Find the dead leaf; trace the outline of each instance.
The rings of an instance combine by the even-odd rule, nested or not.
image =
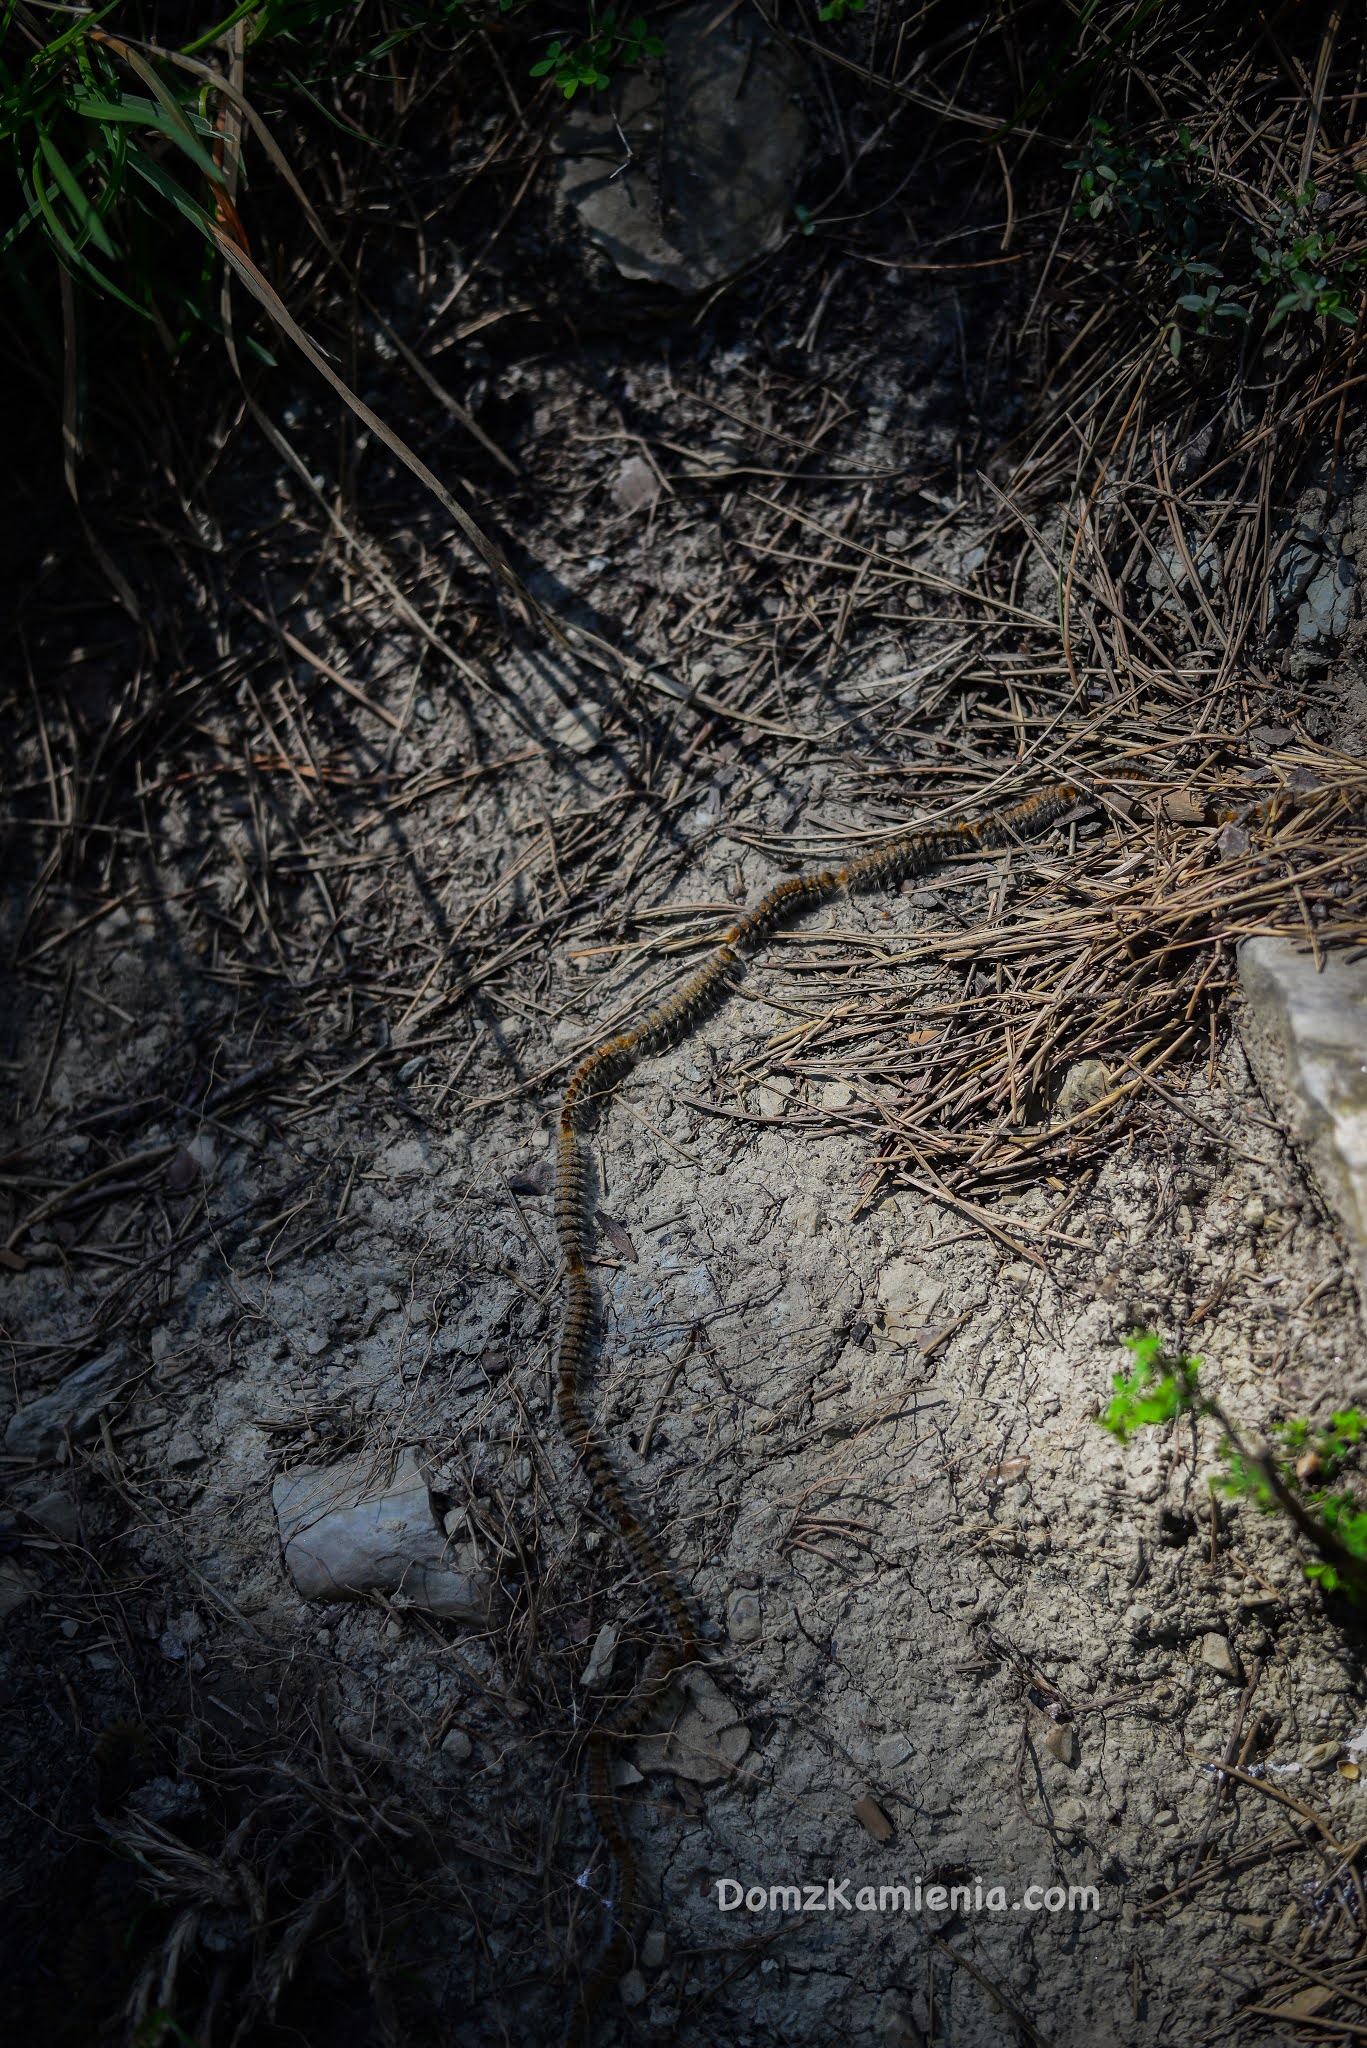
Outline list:
[[[637,1256],[632,1239],[624,1226],[602,1210],[597,1209],[595,1219],[599,1230],[620,1257],[631,1263],[637,1263]]]
[[[1268,2009],[1279,2015],[1298,2018],[1308,2018],[1318,2014],[1338,1996],[1335,1986],[1312,1985],[1295,1994],[1290,2000]]]
[[[855,1803],[853,1810],[855,1817],[875,1842],[882,1844],[890,1840],[894,1833],[893,1824],[881,1807],[871,1796],[866,1794]]]
[[[1010,1485],[1021,1479],[1029,1469],[1030,1461],[1029,1456],[1020,1456],[1003,1461],[983,1474],[982,1484],[987,1491]]]

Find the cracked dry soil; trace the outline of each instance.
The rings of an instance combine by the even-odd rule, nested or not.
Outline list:
[[[446,687],[336,548],[294,623],[384,714],[268,664],[237,695],[245,754],[222,716],[145,761],[141,833],[70,876],[43,877],[40,838],[11,876],[12,926],[44,885],[6,1045],[24,1155],[56,1187],[93,1175],[90,1205],[31,1228],[2,1288],[16,1402],[113,1331],[129,1344],[132,1377],[92,1438],[7,1469],[26,1589],[1,1639],[10,1912],[36,1959],[22,1990],[59,2040],[94,2039],[101,1997],[166,1997],[168,1942],[202,2001],[243,1964],[244,1866],[279,1811],[310,1850],[284,1888],[305,1935],[265,1965],[252,2040],[550,2040],[593,1932],[591,1844],[575,1792],[574,1734],[594,1705],[578,1682],[605,1622],[620,1628],[619,1680],[646,1622],[642,1601],[556,1435],[549,1380],[559,1306],[547,1139],[565,1066],[777,872],[766,845],[799,827],[837,839],[903,818],[897,763],[928,749],[951,800],[963,756],[941,742],[942,625],[854,618],[828,663],[776,668],[773,700],[731,728],[517,642],[474,695]],[[594,1133],[603,1328],[595,1387],[628,1476],[715,1638],[710,1753],[686,1765],[654,1734],[623,1758],[625,1813],[654,1905],[619,2020],[627,2038],[695,2043],[1181,2044],[1249,2038],[1248,1996],[1336,1911],[1335,1855],[1274,1794],[1312,1792],[1341,1844],[1360,1834],[1363,1793],[1322,1754],[1367,1727],[1363,1668],[1271,1522],[1209,1500],[1209,1444],[1180,1429],[1122,1452],[1093,1419],[1135,1326],[1192,1332],[1246,1424],[1365,1398],[1357,1305],[1333,1234],[1227,1029],[1177,1094],[1134,1097],[1097,1169],[1023,1187],[984,1224],[874,1170],[859,1105],[901,1084],[855,1060],[790,1058],[811,1020],[900,992],[907,1029],[973,980],[901,956],[918,932],[1001,914],[1018,880],[1067,844],[970,860],[916,889],[814,915],[767,952],[720,1015],[626,1081]],[[681,645],[736,567],[723,515],[684,496],[629,513],[611,497],[633,408],[735,453],[718,405],[758,407],[765,354],[743,329],[684,366],[650,337],[508,368],[504,403],[524,387],[526,448],[586,442],[552,483],[530,544],[551,579],[640,594],[633,631]],[[464,1562],[497,1575],[502,1605],[488,1630],[459,1629],[392,1602],[305,1604],[283,1570],[270,1486],[285,1468],[416,1448]],[[963,444],[960,334],[943,309],[875,279],[881,357],[832,316],[807,424],[829,406],[831,470],[931,473]],[[862,516],[920,522],[933,561],[955,576],[974,546],[971,507],[939,516],[911,477]],[[130,1947],[113,1944],[128,1861],[90,1834],[94,1814],[160,1874]],[[719,1910],[718,1883],[844,1888],[822,1912]],[[223,482],[224,546],[246,549],[268,475],[258,456]],[[1006,1901],[865,1912],[843,1898],[917,1880]],[[1221,1799],[1209,1763],[1253,1735],[1269,1791]],[[726,689],[751,660],[739,629],[701,643],[708,689]],[[318,778],[284,774],[293,704],[310,689]],[[1095,1888],[1095,1905],[1024,1911],[1028,1886]],[[355,1975],[366,1929],[406,2019]],[[758,583],[752,617],[767,632],[777,601]]]

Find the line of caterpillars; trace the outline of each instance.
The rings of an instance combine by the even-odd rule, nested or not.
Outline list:
[[[608,1937],[581,1985],[567,2036],[572,2048],[589,2040],[603,1998],[627,1965],[640,1889],[637,1862],[622,1824],[611,1768],[622,1741],[640,1730],[674,1673],[701,1658],[701,1642],[687,1601],[657,1536],[631,1504],[615,1468],[608,1440],[589,1413],[583,1388],[594,1327],[593,1293],[588,1271],[591,1232],[586,1189],[587,1165],[581,1138],[593,1110],[640,1059],[681,1039],[733,989],[732,974],[780,925],[836,895],[888,885],[931,871],[956,854],[1007,844],[1025,833],[1043,830],[1066,810],[1079,794],[1071,784],[1055,784],[989,818],[948,827],[912,830],[837,870],[821,869],[779,884],[729,930],[708,961],[637,1025],[609,1038],[583,1059],[567,1086],[560,1109],[556,1151],[555,1220],[565,1268],[565,1309],[558,1363],[557,1408],[559,1424],[603,1511],[617,1529],[656,1614],[662,1640],[644,1665],[636,1687],[617,1712],[599,1722],[587,1744],[585,1798],[610,1862]]]

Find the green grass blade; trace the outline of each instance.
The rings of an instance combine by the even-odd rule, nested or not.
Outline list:
[[[90,240],[106,258],[115,259],[117,252],[105,229],[102,219],[46,128],[40,127],[38,131],[39,144],[57,185],[75,216],[82,240]]]
[[[32,173],[33,189],[47,230],[60,255],[75,272],[90,279],[100,290],[126,306],[141,317],[150,317],[146,307],[141,306],[95,265],[74,242],[54,208],[35,164]]]
[[[225,174],[201,143],[185,110],[148,64],[134,51],[125,46],[122,51],[125,60],[149,88],[171,124],[167,132],[209,179],[220,184],[225,183]]]
[[[130,148],[128,160],[129,168],[136,172],[200,230],[212,235],[214,230],[211,218],[204,208],[148,154],[135,146]]]
[[[145,100],[108,101],[95,98],[83,98],[75,103],[75,110],[83,116],[99,122],[146,128],[161,134],[183,151],[206,177],[219,184],[225,183],[224,174],[195,137],[187,137],[182,128],[172,124],[156,106]]]

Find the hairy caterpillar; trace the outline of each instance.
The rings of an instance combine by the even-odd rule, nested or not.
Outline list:
[[[627,1964],[640,1888],[639,1868],[621,1820],[611,1769],[615,1746],[640,1729],[674,1674],[702,1656],[701,1641],[686,1598],[655,1532],[632,1505],[616,1470],[607,1437],[590,1416],[583,1389],[594,1330],[593,1292],[588,1272],[591,1235],[587,1198],[588,1172],[581,1136],[594,1110],[635,1063],[684,1037],[731,991],[731,973],[785,922],[838,894],[887,885],[931,871],[956,854],[999,846],[1026,832],[1043,830],[1066,810],[1080,793],[1070,784],[1055,784],[986,820],[911,831],[836,870],[818,869],[779,884],[727,932],[708,960],[638,1024],[604,1041],[578,1064],[562,1097],[556,1141],[555,1222],[565,1268],[564,1314],[558,1360],[556,1405],[559,1425],[604,1512],[614,1525],[655,1612],[662,1641],[647,1659],[632,1693],[616,1713],[599,1722],[587,1742],[585,1800],[611,1864],[608,1937],[580,1988],[568,2035],[572,2048],[589,2040],[604,1995]]]

